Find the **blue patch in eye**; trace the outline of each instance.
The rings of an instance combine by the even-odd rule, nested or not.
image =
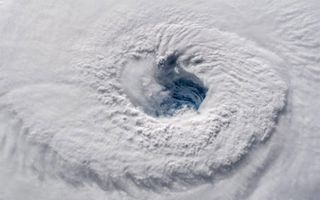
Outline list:
[[[184,107],[187,107],[196,110],[199,108],[202,102],[205,98],[208,90],[204,85],[200,79],[194,75],[182,69],[177,62],[178,56],[176,55],[169,55],[166,60],[161,60],[158,65],[158,70],[155,76],[158,83],[164,87],[163,91],[169,94],[162,101],[155,111],[156,116],[162,116],[160,115],[168,116],[172,115],[178,110]]]

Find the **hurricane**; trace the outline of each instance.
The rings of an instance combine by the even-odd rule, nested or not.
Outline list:
[[[243,200],[270,199],[317,200],[320,195],[319,103],[320,91],[320,7],[315,0],[253,1],[249,0],[153,1],[72,0],[42,1],[0,0],[0,200],[54,200],[58,199],[97,200],[195,200]]]

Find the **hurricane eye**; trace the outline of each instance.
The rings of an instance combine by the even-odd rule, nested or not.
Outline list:
[[[178,60],[179,56],[176,54],[172,54],[160,59],[156,63],[151,61],[136,63],[124,70],[123,77],[123,84],[132,103],[141,108],[147,114],[156,117],[162,116],[166,117],[175,115],[180,110],[184,108],[195,110],[199,109],[202,102],[205,99],[208,88],[204,86],[203,82],[195,75],[183,69],[180,65]]]

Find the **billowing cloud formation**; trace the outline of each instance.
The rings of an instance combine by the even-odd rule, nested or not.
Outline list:
[[[81,2],[31,2],[27,4],[15,2],[3,2],[1,8],[4,13],[0,21],[2,38],[0,42],[1,47],[0,126],[2,177],[6,177],[8,172],[16,174],[3,198],[12,198],[17,188],[25,187],[22,180],[30,177],[19,173],[27,171],[41,180],[31,179],[36,184],[48,184],[47,188],[63,185],[72,188],[67,195],[73,196],[71,190],[87,191],[88,189],[115,199],[142,198],[152,195],[162,198],[179,198],[177,191],[190,191],[180,198],[184,199],[200,195],[204,198],[241,199],[270,197],[254,187],[264,173],[268,183],[268,173],[271,166],[281,171],[283,164],[276,159],[295,149],[296,141],[287,138],[289,130],[310,133],[302,127],[313,128],[312,120],[305,125],[295,112],[308,113],[302,103],[307,93],[317,97],[319,71],[315,64],[320,60],[316,53],[319,41],[315,34],[318,29],[317,17],[307,3],[292,3],[262,2],[254,4],[235,2],[229,4],[217,1],[197,3],[141,2],[136,5],[96,1],[95,3]],[[279,148],[275,141],[288,141],[288,147]],[[291,180],[279,178],[278,183],[287,183]],[[301,188],[302,198],[307,193]],[[228,195],[222,188],[229,188]],[[293,163],[289,156],[287,163]],[[270,184],[264,187],[274,188]],[[292,168],[293,175],[297,168]]]

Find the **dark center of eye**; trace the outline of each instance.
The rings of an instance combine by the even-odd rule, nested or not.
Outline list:
[[[166,92],[168,95],[161,101],[159,107],[158,105],[154,111],[156,116],[169,116],[174,114],[178,110],[184,107],[190,108],[196,110],[199,108],[202,102],[205,98],[208,90],[204,85],[202,81],[195,75],[184,70],[179,66],[178,61],[178,56],[174,54],[158,62],[157,69],[155,75],[156,80],[163,88],[163,92]]]

